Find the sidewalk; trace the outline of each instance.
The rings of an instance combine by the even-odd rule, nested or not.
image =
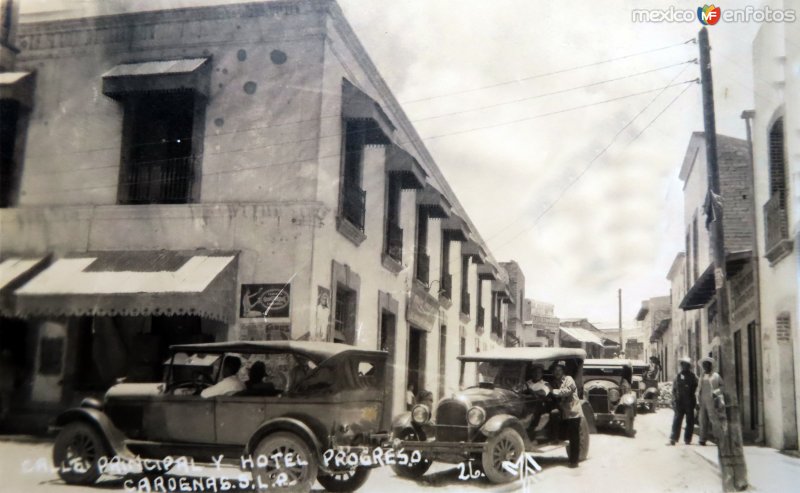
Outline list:
[[[775,449],[757,446],[744,446],[744,452],[750,491],[772,492],[797,491],[797,483],[800,478],[800,458],[786,455]],[[718,451],[716,445],[710,442],[705,446],[697,446],[696,435],[693,443],[689,448],[712,465],[719,475]],[[657,412],[657,416],[663,425],[659,427],[665,438],[664,444],[668,441],[671,428],[673,412],[668,409],[662,409]],[[680,439],[675,447],[686,447]]]

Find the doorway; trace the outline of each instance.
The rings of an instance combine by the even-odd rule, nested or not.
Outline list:
[[[396,364],[396,315],[386,310],[381,310],[379,350],[388,352],[386,371],[386,390],[384,394],[384,423],[390,423],[394,415],[393,408],[395,393],[394,385],[395,381],[394,377]]]
[[[411,326],[409,334],[408,371],[407,379],[408,385],[415,396],[418,396],[420,391],[424,390],[425,376],[425,362],[426,332],[421,329]]]

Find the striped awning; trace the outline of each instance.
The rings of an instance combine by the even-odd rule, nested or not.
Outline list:
[[[120,251],[77,255],[58,259],[15,292],[18,312],[25,316],[100,316],[195,315],[226,322],[233,318],[236,306],[236,253],[186,253],[171,251]]]
[[[41,256],[31,258],[15,257],[7,258],[0,262],[0,314],[7,316],[14,316],[16,311],[15,308],[15,297],[12,292],[31,278],[43,268],[46,263],[46,257]]]
[[[575,327],[560,327],[561,333],[567,336],[570,339],[582,343],[594,344],[603,347],[603,341],[596,335],[586,329]]]

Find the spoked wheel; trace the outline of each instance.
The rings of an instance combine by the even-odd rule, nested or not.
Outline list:
[[[416,479],[421,477],[425,474],[432,464],[432,461],[423,457],[420,461],[413,464],[403,465],[395,464],[391,465],[392,470],[399,476],[411,479]],[[425,439],[419,436],[414,430],[409,428],[400,433],[398,438],[403,441],[422,441]]]
[[[489,439],[485,444],[481,459],[482,468],[487,478],[494,483],[506,483],[516,479],[516,476],[504,469],[503,464],[507,461],[516,463],[525,450],[523,438],[513,429],[507,428]]]
[[[355,491],[365,483],[369,476],[370,470],[362,467],[358,467],[353,470],[337,472],[331,475],[320,473],[317,478],[319,482],[327,491],[334,492],[351,492]]]
[[[587,459],[589,450],[590,438],[590,433],[589,426],[587,420],[583,417],[581,417],[580,427],[579,434],[580,440],[579,457],[579,461],[583,461]]]
[[[268,459],[267,465],[263,467],[255,466],[252,471],[254,486],[258,489],[274,489],[290,492],[309,492],[317,476],[317,464],[310,448],[299,436],[288,432],[278,432],[269,435],[261,440],[254,450],[255,457]]]
[[[108,455],[108,450],[102,436],[89,423],[75,422],[69,424],[60,431],[55,441],[53,451],[53,461],[62,480],[69,484],[76,484],[87,485],[95,483],[101,474],[98,464],[100,458]]]

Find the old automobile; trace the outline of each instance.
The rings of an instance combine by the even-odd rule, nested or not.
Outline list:
[[[85,400],[80,407],[66,411],[57,418],[56,425],[60,430],[54,445],[53,459],[62,479],[68,483],[92,484],[101,476],[105,457],[163,460],[168,457],[191,457],[192,461],[209,462],[220,456],[251,473],[253,488],[283,486],[296,491],[309,490],[316,479],[330,491],[352,491],[365,483],[371,464],[327,460],[331,451],[369,450],[387,446],[388,425],[382,411],[385,400],[385,352],[364,350],[341,344],[313,342],[275,341],[271,342],[231,342],[171,346],[162,383],[119,383],[107,391],[103,401]],[[215,384],[223,380],[223,393],[214,395]]]
[[[649,377],[649,372],[650,366],[646,361],[636,360],[632,362],[633,375],[631,385],[637,397],[637,410],[645,410],[651,412],[655,412],[657,405],[659,393],[658,385],[658,381]]]
[[[517,461],[525,452],[540,453],[566,446],[567,431],[553,396],[526,392],[526,372],[535,365],[542,366],[545,382],[552,381],[554,366],[562,359],[566,364],[565,373],[573,377],[581,394],[582,386],[582,368],[585,352],[580,349],[558,348],[501,348],[472,355],[461,356],[461,390],[449,398],[442,399],[434,411],[419,403],[409,412],[397,416],[392,425],[393,446],[397,449],[420,450],[424,460],[407,466],[396,465],[392,467],[398,475],[411,478],[422,476],[434,461],[459,464],[471,463],[493,483],[511,482],[516,476],[503,465],[505,461]],[[579,460],[584,460],[588,453],[591,422],[581,416]]]
[[[630,383],[632,376],[632,366],[629,360],[617,359],[587,359],[584,363],[584,394],[594,414],[594,420],[597,426],[621,426],[627,436],[635,436],[634,422],[635,416],[636,394],[632,392]]]

